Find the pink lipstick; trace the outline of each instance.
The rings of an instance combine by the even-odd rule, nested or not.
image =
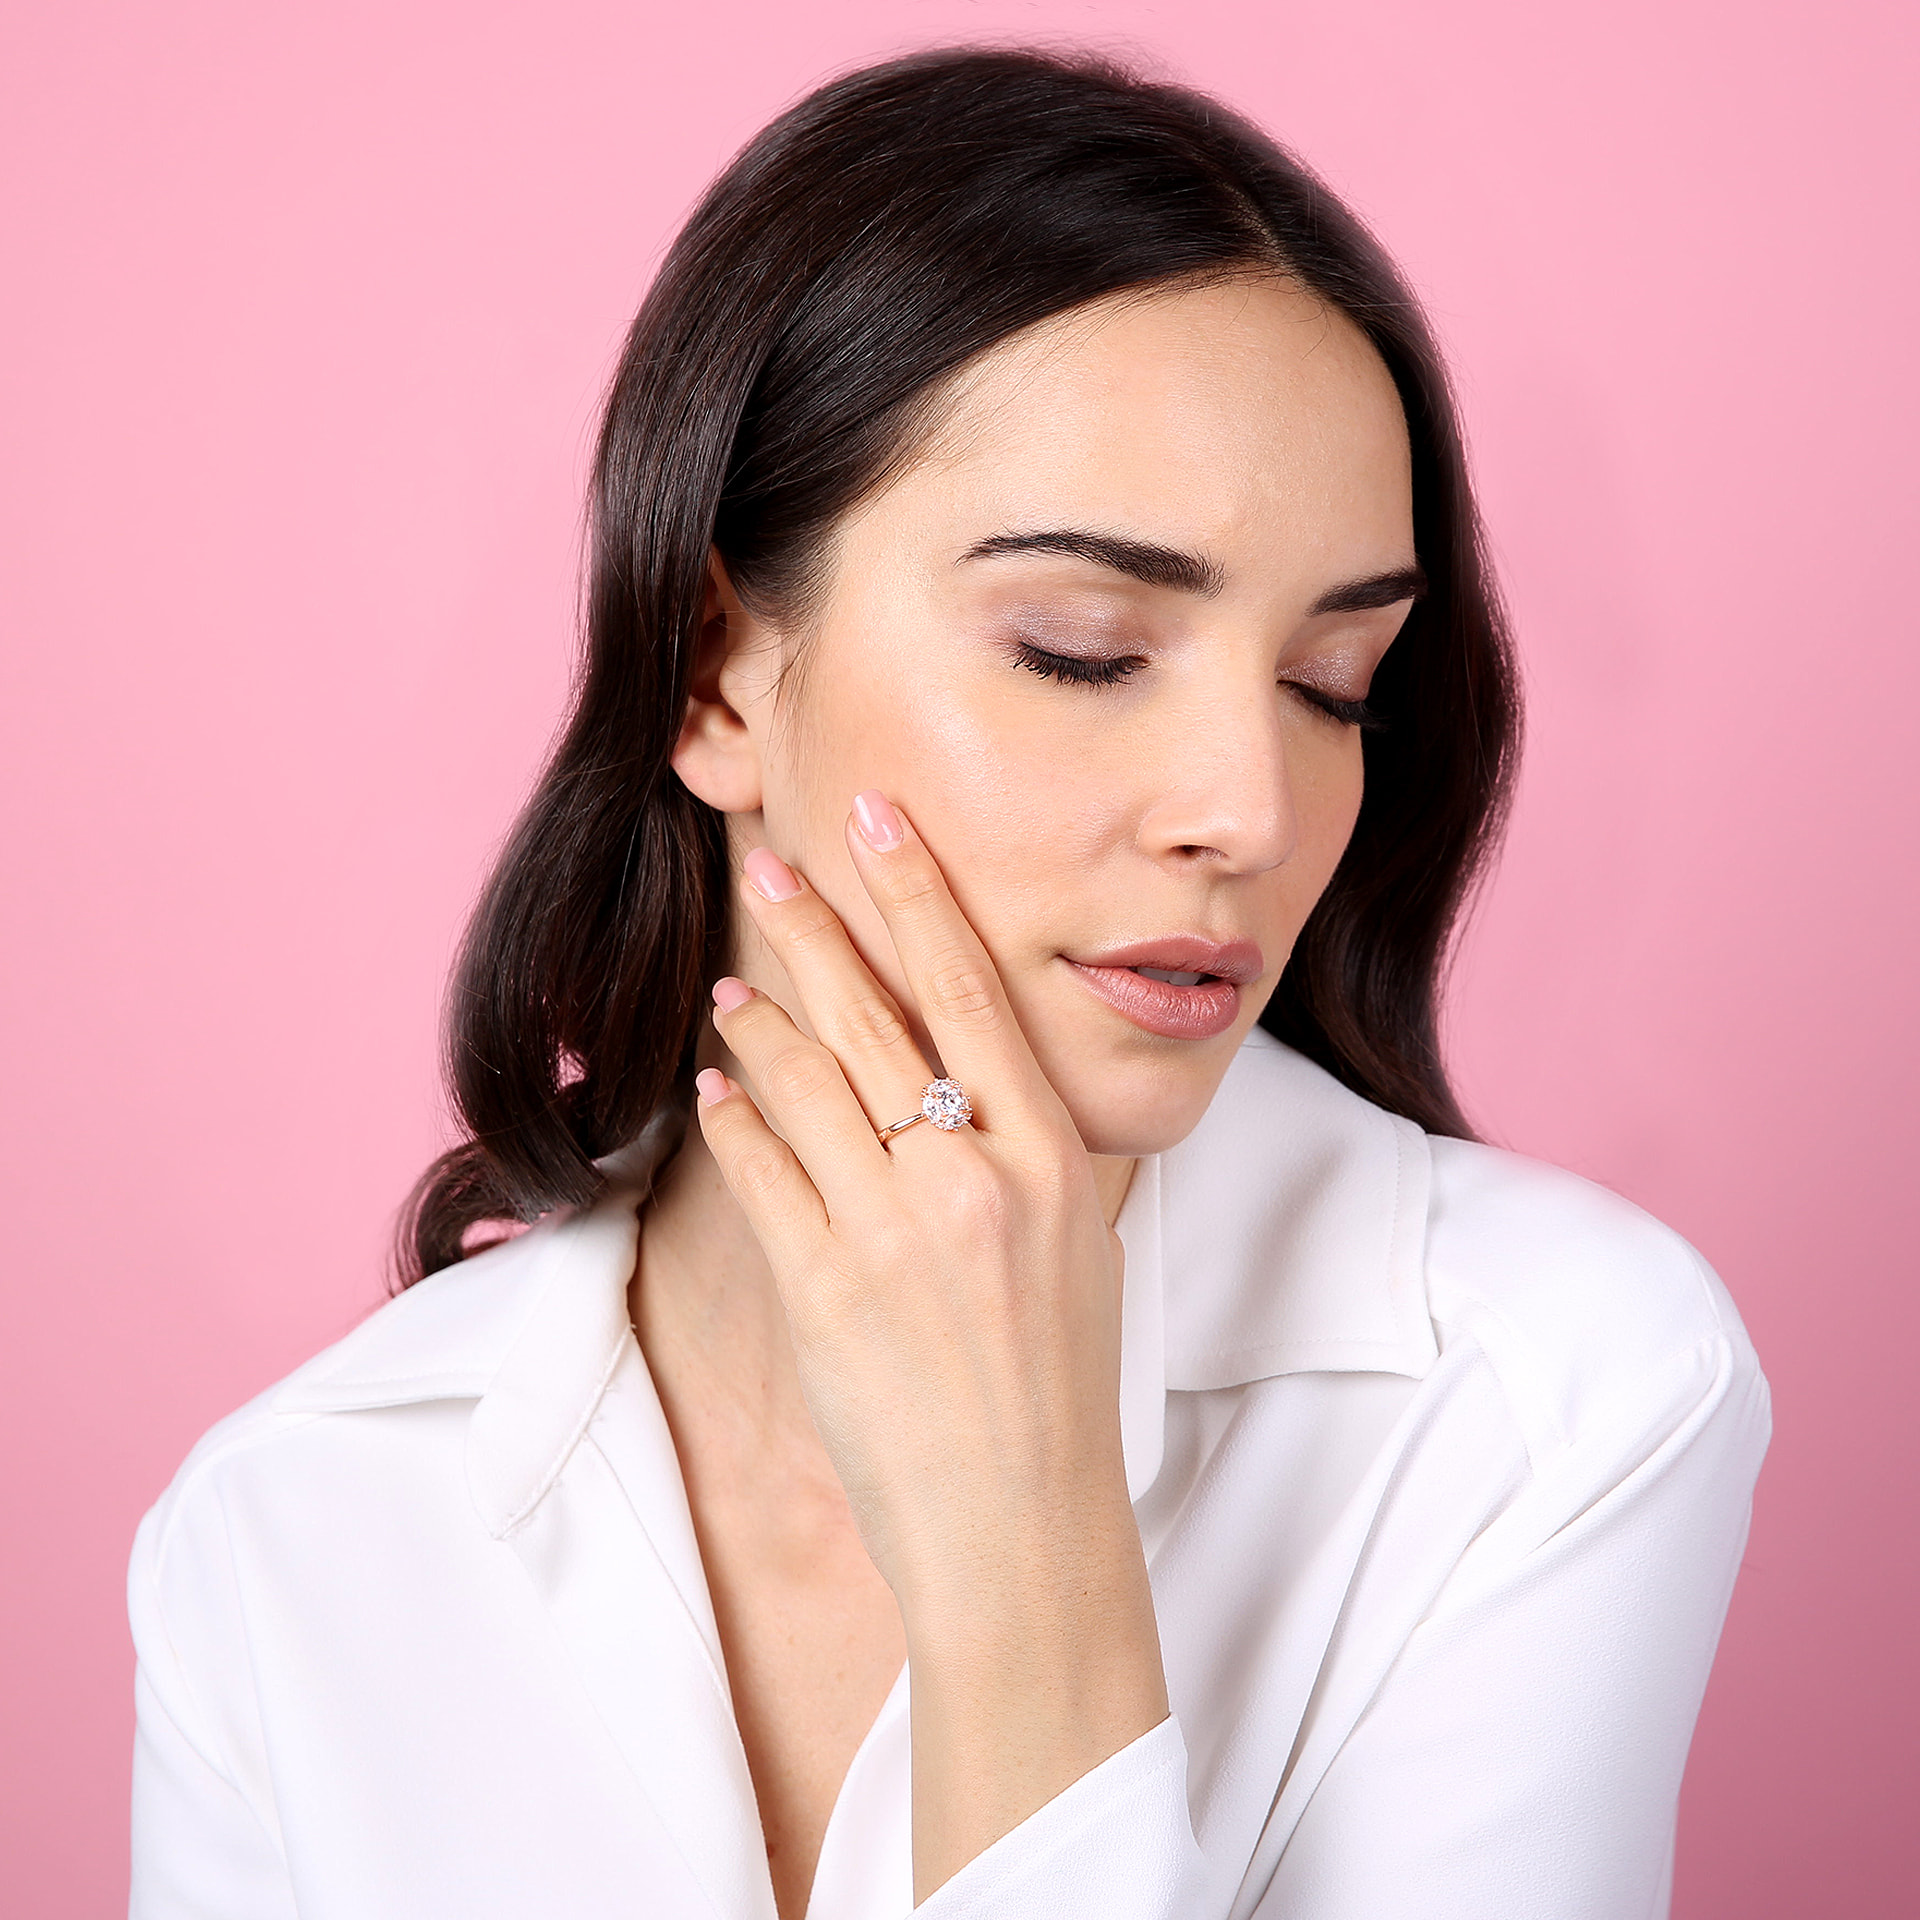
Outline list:
[[[1265,962],[1258,946],[1249,940],[1214,942],[1197,936],[1176,935],[1081,958],[1061,956],[1080,979],[1111,1006],[1144,1030],[1167,1038],[1198,1040],[1213,1038],[1230,1028],[1238,1015],[1241,989],[1262,977]]]

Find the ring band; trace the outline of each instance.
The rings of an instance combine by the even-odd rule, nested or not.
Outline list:
[[[939,1079],[929,1083],[923,1092],[920,1110],[875,1132],[877,1139],[884,1146],[894,1137],[924,1120],[943,1131],[954,1131],[967,1124],[973,1115],[970,1100],[958,1082],[951,1079]]]

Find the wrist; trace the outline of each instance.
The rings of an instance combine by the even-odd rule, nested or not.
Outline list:
[[[1158,1641],[1145,1559],[1131,1507],[1121,1498],[1115,1511],[1069,1515],[1055,1508],[1038,1528],[985,1527],[966,1538],[942,1541],[938,1550],[906,1554],[894,1587],[915,1671],[952,1673],[958,1680],[982,1671],[1004,1672],[1009,1665],[1050,1667],[1065,1659],[1084,1664],[1104,1643],[1127,1665],[1149,1646],[1157,1669]]]

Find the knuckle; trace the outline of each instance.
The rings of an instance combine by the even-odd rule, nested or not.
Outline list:
[[[989,1028],[998,1022],[999,1000],[996,982],[985,962],[972,956],[956,956],[936,964],[928,979],[928,996],[934,1009],[948,1021]]]
[[[943,1198],[953,1226],[962,1234],[987,1238],[998,1235],[1010,1218],[1012,1197],[997,1169],[978,1159],[949,1176]]]
[[[781,1106],[803,1107],[818,1100],[828,1090],[830,1073],[835,1070],[823,1050],[803,1044],[785,1046],[772,1054],[762,1065],[759,1077],[762,1090],[769,1101]]]
[[[860,993],[837,1009],[834,1018],[836,1038],[853,1047],[870,1050],[891,1050],[909,1037],[906,1021],[891,1000],[876,994]]]
[[[837,915],[816,896],[808,896],[804,907],[796,902],[796,909],[785,916],[782,923],[783,936],[787,946],[796,951],[805,951],[823,946],[831,946],[845,935]]]
[[[754,997],[729,1010],[716,1010],[715,1017],[729,1037],[728,1043],[737,1053],[740,1048],[764,1045],[781,1030],[783,1010],[767,996],[755,993]]]
[[[762,1142],[747,1147],[733,1160],[731,1184],[736,1194],[747,1200],[766,1198],[775,1194],[784,1182],[787,1171],[786,1157],[776,1145]]]
[[[883,890],[889,904],[897,910],[908,913],[923,910],[937,902],[942,891],[940,882],[931,870],[917,862],[905,861],[892,868],[884,875]]]

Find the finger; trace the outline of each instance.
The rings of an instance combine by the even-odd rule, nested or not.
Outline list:
[[[939,867],[922,840],[882,794],[871,789],[858,797],[846,832],[857,870],[886,922],[919,1011],[948,1074],[965,1084],[981,1109],[978,1123],[988,1130],[1006,1125],[1023,1103],[1027,1113],[1051,1116],[1060,1107],[1018,1025],[990,956],[955,901]]]
[[[814,1034],[835,1055],[874,1127],[888,1125],[916,1107],[933,1074],[897,1002],[872,974],[831,905],[767,848],[757,848],[746,856],[743,895],[756,926],[792,981]]]
[[[702,1134],[724,1180],[777,1269],[784,1261],[802,1262],[830,1229],[826,1208],[796,1154],[769,1126],[746,1093],[717,1069],[705,1069],[696,1076],[697,1112]]]
[[[753,1087],[763,1120],[787,1142],[833,1218],[850,1210],[885,1165],[885,1151],[838,1061],[824,1045],[802,1033],[782,1006],[735,979],[725,977],[714,986],[716,1027]]]

